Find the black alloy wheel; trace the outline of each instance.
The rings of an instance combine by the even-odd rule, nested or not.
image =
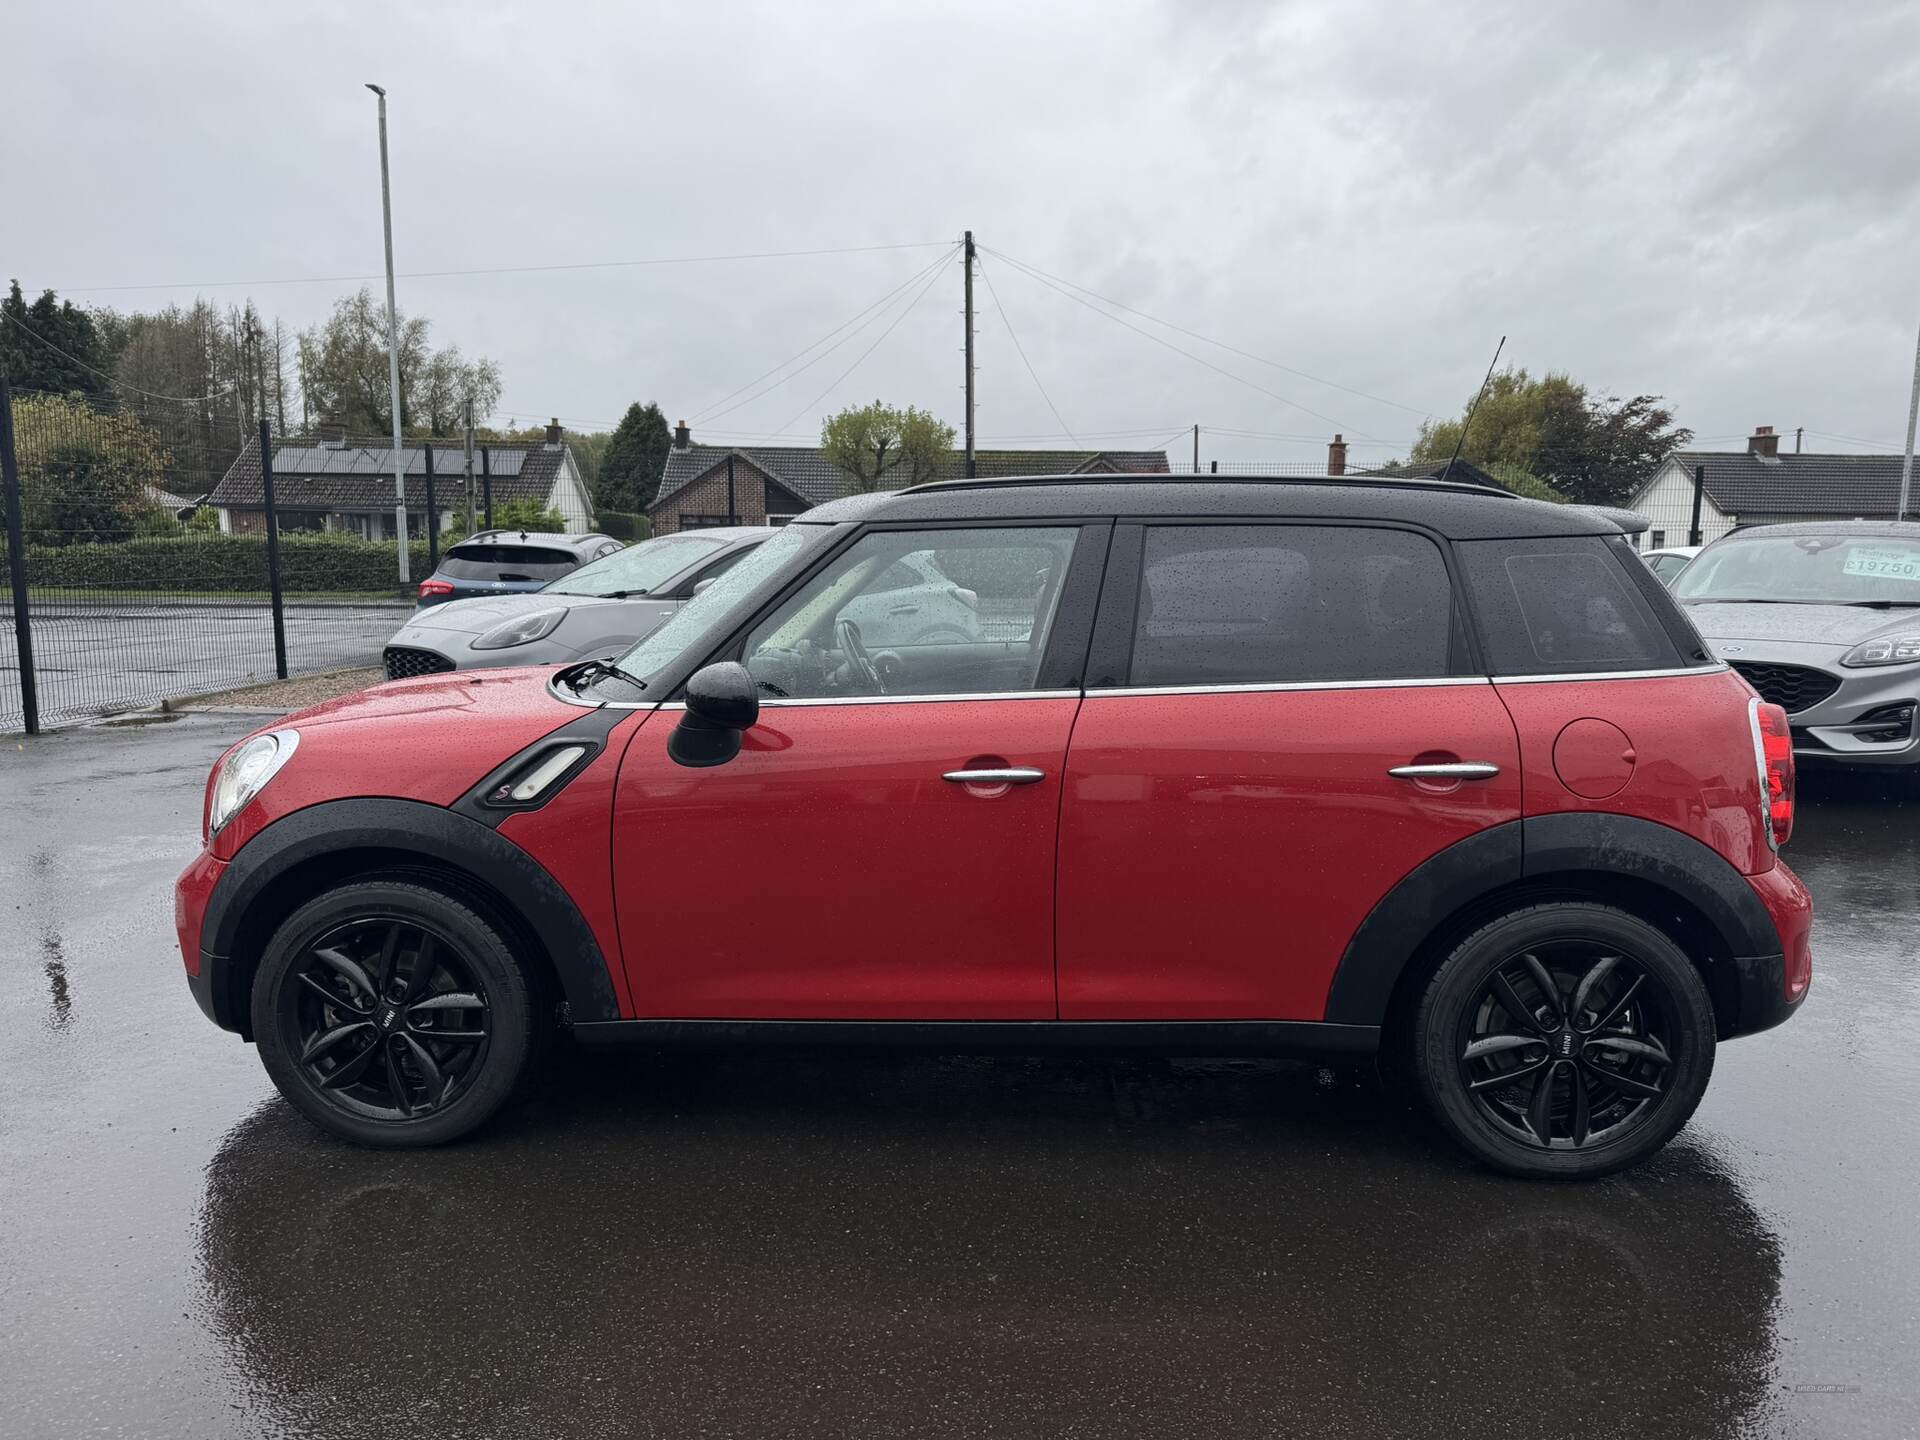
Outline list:
[[[461,900],[409,880],[378,878],[350,883],[313,899],[290,916],[266,947],[254,984],[251,1019],[263,1062],[283,1095],[315,1123],[347,1139],[375,1146],[431,1146],[460,1136],[484,1121],[512,1091],[532,1051],[534,1008],[525,976],[494,924]]]
[[[1589,1179],[1633,1166],[1662,1147],[1694,1113],[1711,1073],[1716,1038],[1712,1005],[1702,973],[1670,936],[1633,914],[1589,901],[1528,906],[1488,923],[1461,941],[1438,966],[1410,1018],[1411,1074],[1424,1102],[1449,1135],[1479,1159],[1511,1174],[1544,1179]]]
[[[307,944],[292,970],[293,984],[282,988],[283,1024],[299,1045],[298,1062],[320,1090],[332,1093],[344,1107],[370,1118],[407,1119],[428,1115],[456,1100],[484,1068],[492,1024],[485,982],[450,939],[416,920],[398,915],[375,915],[344,922]]]
[[[1527,951],[1495,966],[1460,1020],[1458,1043],[1462,1081],[1484,1115],[1525,1144],[1575,1150],[1601,1143],[1640,1120],[1665,1094],[1675,1065],[1669,1048],[1671,1000],[1645,967],[1599,942],[1572,940]]]

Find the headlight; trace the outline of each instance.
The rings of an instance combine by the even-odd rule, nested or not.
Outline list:
[[[1920,661],[1920,633],[1879,636],[1862,643],[1842,657],[1840,664],[1850,667],[1866,667],[1898,664]]]
[[[222,763],[214,784],[207,815],[206,832],[209,839],[254,798],[293,754],[298,744],[298,731],[287,729],[256,736],[236,748]]]
[[[489,630],[472,642],[472,648],[478,650],[496,650],[519,646],[544,638],[556,628],[567,612],[563,607],[534,612],[508,621]]]

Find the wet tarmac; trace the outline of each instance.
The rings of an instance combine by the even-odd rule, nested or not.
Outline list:
[[[1725,1046],[1699,1116],[1655,1163],[1599,1185],[1548,1188],[1489,1176],[1458,1160],[1400,1108],[1354,1080],[1275,1065],[884,1058],[558,1057],[540,1084],[476,1141],[437,1152],[375,1155],[322,1138],[275,1097],[250,1048],[205,1024],[185,990],[171,932],[170,882],[194,851],[205,766],[249,720],[200,715],[138,729],[87,728],[0,750],[0,1435],[870,1436],[1905,1435],[1920,1427],[1920,1246],[1912,1219],[1920,1167],[1920,790],[1804,773],[1800,828],[1788,852],[1818,901],[1815,991],[1783,1029]]]

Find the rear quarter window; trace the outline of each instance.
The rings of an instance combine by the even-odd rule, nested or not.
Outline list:
[[[1469,583],[1478,627],[1491,671],[1498,675],[1606,672],[1677,668],[1709,662],[1710,656],[1679,609],[1623,537],[1595,536],[1456,542],[1454,549]]]

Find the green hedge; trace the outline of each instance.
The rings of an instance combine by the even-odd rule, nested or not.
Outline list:
[[[635,513],[601,511],[597,513],[598,528],[607,535],[630,543],[648,539],[651,534],[651,525],[649,517]]]
[[[57,547],[29,546],[26,554],[27,582],[34,587],[181,591],[189,593],[261,592],[269,588],[265,535],[184,534]],[[341,592],[400,592],[395,545],[344,536],[283,534],[280,540],[282,587],[286,593]],[[430,573],[425,541],[410,544],[410,570],[416,580]],[[0,552],[0,578],[6,578],[4,552]]]

